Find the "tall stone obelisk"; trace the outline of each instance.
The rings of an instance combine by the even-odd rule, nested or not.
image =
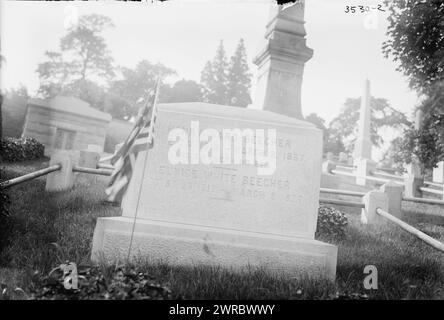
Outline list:
[[[417,156],[413,153],[410,165],[405,163],[404,167],[406,171],[404,175],[404,195],[407,197],[422,197],[422,192],[419,188],[424,185],[424,176],[421,169],[420,161]],[[421,130],[423,123],[423,113],[421,109],[418,109],[415,114],[415,119],[414,126],[415,130]]]
[[[360,112],[358,134],[354,150],[355,159],[363,158],[364,159],[371,159],[372,142],[371,141],[371,108],[370,101],[371,97],[370,90],[370,83],[367,78],[364,82],[361,99]]]
[[[304,65],[313,55],[313,50],[306,46],[304,22],[304,13],[305,1],[300,0],[291,6],[284,9],[282,5],[272,5],[270,12],[270,16],[265,33],[266,45],[253,61],[258,67],[258,79],[254,103],[254,107],[260,109],[274,112],[297,118],[302,119],[301,104],[301,89]]]
[[[373,170],[376,168],[376,163],[371,158],[372,145],[371,138],[371,103],[370,82],[367,78],[364,82],[362,94],[361,98],[360,115],[358,126],[358,136],[355,143],[354,154],[354,163],[356,167],[356,184],[365,186],[370,183],[365,177],[371,175]]]

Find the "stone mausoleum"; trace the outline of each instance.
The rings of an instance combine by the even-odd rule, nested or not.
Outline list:
[[[92,149],[96,151],[103,152],[107,127],[111,119],[111,115],[93,108],[85,101],[72,97],[57,96],[51,99],[30,99],[29,103],[23,132],[23,136],[35,138],[45,146],[45,156],[49,156],[57,149],[73,150]]]

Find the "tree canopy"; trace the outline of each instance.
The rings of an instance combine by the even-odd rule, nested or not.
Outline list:
[[[137,114],[137,111],[143,102],[139,99],[145,97],[146,91],[154,86],[158,78],[160,78],[162,82],[168,76],[176,75],[176,72],[160,63],[154,64],[146,60],[142,60],[136,65],[134,69],[123,67],[119,68],[121,77],[111,82],[105,108],[109,112],[115,117],[122,119],[128,118]]]
[[[392,57],[394,61],[399,63],[398,70],[402,72],[409,78],[410,86],[422,92],[427,92],[435,83],[444,80],[444,2],[440,0],[421,1],[417,0],[391,0],[386,2],[389,8],[390,14],[388,18],[389,25],[387,31],[388,40],[383,43],[383,51],[386,57]]]
[[[164,103],[185,102],[203,102],[202,89],[201,85],[196,82],[192,80],[181,79],[173,84],[172,86],[166,84],[162,87],[160,92],[159,101]]]
[[[402,72],[409,80],[410,87],[416,90],[423,98],[418,107],[423,111],[424,116],[421,130],[416,130],[411,126],[405,130],[403,139],[396,142],[393,146],[395,150],[393,154],[398,154],[397,161],[410,163],[414,154],[419,159],[424,170],[433,168],[437,162],[444,159],[443,145],[444,141],[443,133],[444,119],[444,2],[440,0],[421,1],[417,0],[395,0],[386,2],[390,9],[389,24],[387,32],[388,39],[383,43],[383,51],[386,57],[398,62],[397,70]]]
[[[237,106],[241,107],[245,107],[252,102],[249,92],[251,85],[251,75],[249,72],[246,53],[243,39],[240,40],[234,55],[231,57],[230,64],[228,70],[228,78],[227,89],[228,101],[229,105]]]
[[[65,36],[61,38],[59,46],[60,51],[47,51],[45,54],[47,61],[43,62],[38,65],[37,71],[40,81],[39,94],[46,98],[52,97],[59,94],[76,96],[88,102],[92,105],[99,108],[103,104],[104,86],[114,75],[113,60],[110,54],[105,40],[102,35],[103,30],[114,26],[111,19],[105,16],[95,14],[82,16],[79,19],[78,24],[71,26]]]
[[[224,47],[223,41],[220,42],[213,60],[206,63],[201,75],[201,84],[203,88],[203,98],[205,102],[243,107],[251,103],[251,98],[249,92],[251,85],[251,78],[252,76],[249,72],[244,43],[243,39],[241,39],[233,56],[228,60]]]
[[[352,152],[354,147],[358,130],[359,116],[361,98],[349,98],[345,101],[344,106],[339,115],[330,122],[329,129],[329,141],[340,141],[348,152]],[[371,111],[371,140],[373,144],[378,147],[384,142],[383,139],[378,132],[382,127],[404,128],[410,125],[410,123],[404,114],[391,107],[386,99],[371,97],[370,103]]]

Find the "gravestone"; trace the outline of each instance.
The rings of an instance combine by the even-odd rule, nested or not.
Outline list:
[[[437,163],[437,167],[433,168],[433,182],[440,183],[444,183],[444,161],[441,161]]]
[[[303,22],[303,2],[285,9],[273,5],[266,35],[267,44],[256,60],[259,70],[258,90],[260,99],[256,101],[256,108],[246,109],[200,103],[159,104],[153,148],[138,155],[132,179],[122,203],[122,217],[99,218],[94,233],[92,259],[96,261],[102,259],[113,260],[139,256],[176,265],[213,265],[242,270],[249,267],[258,267],[296,277],[304,275],[334,279],[336,270],[337,247],[314,239],[317,222],[322,154],[322,132],[313,125],[301,120],[300,97],[303,63],[311,57],[313,51],[305,46]],[[187,135],[178,153],[177,145],[181,139],[173,135],[179,132]],[[225,153],[233,158],[234,162],[226,163]],[[178,157],[187,163],[176,163],[178,154],[186,156]],[[234,145],[238,146],[237,153],[230,152]],[[249,156],[255,155],[253,162]],[[230,138],[230,134],[239,138]]]
[[[93,242],[93,259],[103,256],[109,258],[125,258],[128,251],[134,218],[137,214],[131,256],[146,256],[173,264],[187,265],[204,264],[239,268],[251,265],[288,273],[295,276],[305,272],[312,276],[318,276],[333,279],[335,275],[337,247],[314,240],[319,202],[322,132],[309,123],[270,112],[199,103],[159,104],[154,147],[148,153],[145,162],[145,153],[139,154],[134,174],[126,196],[122,202],[122,217],[107,217],[98,219]],[[181,128],[192,134],[192,121],[198,121],[200,130],[211,128],[222,134],[225,129],[256,130],[276,129],[276,170],[270,175],[257,174],[259,166],[246,164],[172,164],[168,155],[173,144],[167,138],[172,129]],[[192,136],[189,141],[192,149]]]

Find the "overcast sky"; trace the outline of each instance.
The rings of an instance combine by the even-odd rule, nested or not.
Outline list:
[[[270,1],[262,0],[210,0],[206,1],[186,0],[177,0],[159,4],[120,2],[65,2],[1,1],[1,50],[7,61],[2,68],[2,88],[8,88],[24,84],[33,95],[38,87],[38,78],[35,71],[39,62],[44,61],[44,51],[49,50],[58,50],[59,39],[65,34],[65,26],[74,12],[81,14],[99,13],[109,16],[116,26],[104,33],[116,65],[133,67],[142,59],[161,63],[176,70],[180,78],[200,80],[200,73],[206,61],[213,57],[219,42],[223,38],[228,55],[232,54],[240,38],[244,39],[252,73],[256,76],[256,67],[251,61],[260,48],[269,14]],[[388,99],[392,106],[404,112],[409,116],[417,100],[416,94],[408,89],[406,79],[395,70],[396,64],[382,56],[381,45],[385,39],[386,25],[386,13],[374,10],[373,21],[365,13],[345,14],[345,5],[362,4],[355,0],[307,0],[305,14],[308,47],[314,49],[314,57],[306,63],[302,91],[302,108],[304,115],[315,112],[328,121],[338,114],[346,98],[360,96],[363,80],[367,77],[371,82],[371,91],[374,96]],[[376,5],[383,1],[365,0],[365,4]],[[253,97],[256,82],[253,78]]]

